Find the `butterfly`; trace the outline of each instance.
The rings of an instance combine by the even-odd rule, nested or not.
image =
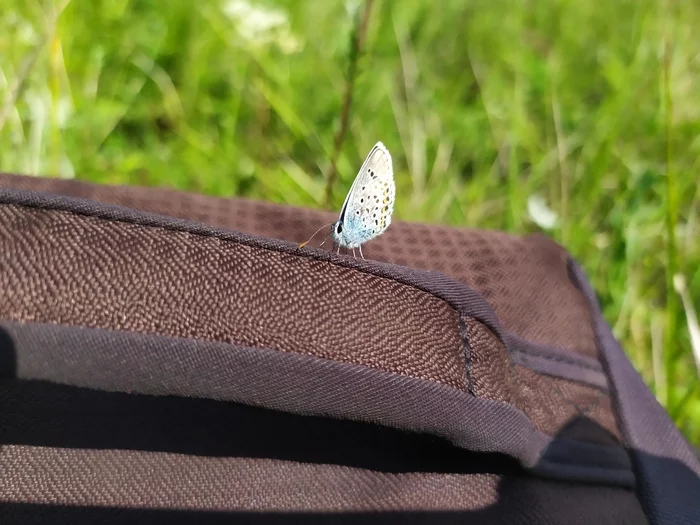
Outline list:
[[[395,188],[391,155],[382,142],[378,142],[370,151],[360,169],[347,195],[340,213],[338,221],[331,224],[333,230],[329,233],[340,252],[340,247],[349,248],[355,253],[355,248],[359,248],[360,254],[363,258],[361,245],[383,233],[390,226],[395,198]],[[300,248],[306,245],[326,225],[316,231],[309,240],[299,245]],[[321,244],[326,242],[328,235]]]

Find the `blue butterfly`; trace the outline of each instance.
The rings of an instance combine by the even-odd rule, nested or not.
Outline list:
[[[355,179],[342,207],[338,221],[332,224],[330,235],[339,247],[350,248],[355,256],[355,248],[358,248],[363,259],[361,245],[383,233],[390,226],[395,198],[395,188],[391,155],[382,143],[378,142],[369,153]],[[298,246],[303,248],[313,237]],[[328,235],[321,244],[326,242]],[[318,233],[324,226],[314,234]]]

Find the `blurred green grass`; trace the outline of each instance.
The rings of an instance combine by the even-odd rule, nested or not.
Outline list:
[[[543,228],[581,261],[600,296],[605,315],[638,370],[689,440],[700,445],[700,385],[688,328],[689,304],[700,308],[699,139],[700,4],[685,2],[514,0],[432,2],[376,0],[374,4],[355,79],[353,109],[337,165],[339,178],[333,188],[331,205],[338,209],[367,150],[381,139],[394,156],[397,184],[396,219],[503,229],[523,234]],[[238,195],[318,208],[324,204],[324,173],[328,173],[340,120],[353,32],[363,3],[358,0],[316,2],[240,0],[169,1],[139,0],[47,1],[3,0],[0,16],[0,170],[117,183],[169,186],[214,195]],[[685,277],[687,301],[682,301],[673,285],[674,274]]]

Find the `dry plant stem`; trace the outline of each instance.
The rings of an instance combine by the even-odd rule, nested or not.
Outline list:
[[[355,80],[357,73],[357,65],[365,39],[371,11],[373,0],[365,0],[364,7],[358,26],[355,28],[353,41],[351,46],[348,69],[348,74],[346,80],[340,126],[334,140],[334,149],[331,160],[331,165],[326,180],[324,199],[324,207],[329,208],[333,186],[337,177],[337,162],[349,125],[350,115],[352,104]]]

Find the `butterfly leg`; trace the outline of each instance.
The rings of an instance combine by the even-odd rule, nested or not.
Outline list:
[[[323,246],[323,245],[328,239],[330,237],[331,233],[329,233],[324,239],[320,245],[319,246],[319,247]]]
[[[356,249],[352,248],[353,257],[356,258],[356,255],[355,250]]]
[[[357,248],[359,248],[360,254],[363,260],[366,260],[362,252],[361,245]]]

